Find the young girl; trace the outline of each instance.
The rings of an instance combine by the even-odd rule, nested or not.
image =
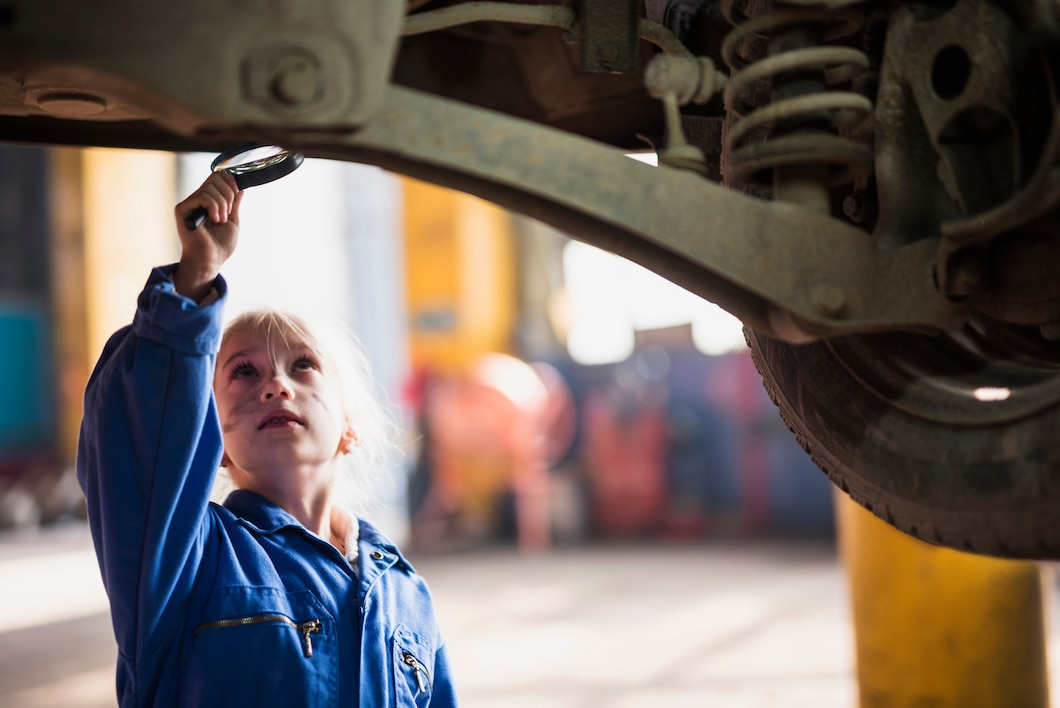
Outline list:
[[[227,286],[219,271],[236,247],[241,194],[230,176],[216,173],[175,209],[182,250],[179,264],[154,270],[140,298],[132,325],[117,332],[108,343],[87,387],[77,466],[119,647],[117,686],[121,706],[453,706],[456,702],[428,588],[399,550],[370,524],[346,513],[336,501],[344,461],[378,448],[381,432],[368,389],[351,373],[349,357],[299,319],[271,312],[241,316],[220,336]],[[224,467],[236,489],[221,506],[208,502],[218,467]],[[207,222],[192,232],[183,226],[183,216],[200,205],[208,210]]]

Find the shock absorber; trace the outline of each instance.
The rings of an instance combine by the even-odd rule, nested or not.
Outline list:
[[[865,19],[856,7],[859,0],[834,2],[823,8],[820,0],[787,0],[774,2],[750,18],[735,0],[721,0],[722,11],[734,28],[724,40],[721,53],[731,72],[724,94],[726,107],[732,117],[726,141],[728,179],[740,185],[774,190],[775,197],[825,213],[830,212],[829,187],[865,178],[871,171],[874,159],[871,147],[843,135],[873,113],[872,101],[856,92],[832,88],[849,82],[869,67],[868,55],[854,47],[833,45],[858,33]],[[758,107],[748,98],[760,82],[770,83],[770,101]],[[750,49],[757,41],[767,43],[764,57]]]

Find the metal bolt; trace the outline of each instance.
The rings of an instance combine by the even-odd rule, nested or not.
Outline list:
[[[847,296],[841,288],[831,283],[819,283],[813,287],[810,294],[811,302],[816,309],[825,317],[836,318],[843,316],[847,306]]]
[[[314,56],[302,50],[289,50],[288,52],[276,58],[273,63],[269,90],[272,97],[278,102],[286,106],[293,107],[301,106],[317,98],[322,89],[319,66]]]
[[[972,253],[967,253],[962,256],[957,256],[955,263],[952,267],[948,285],[945,289],[949,296],[966,297],[974,294],[982,289],[986,279],[986,266],[980,255]]]
[[[864,220],[866,207],[864,194],[859,191],[855,191],[846,198],[843,203],[843,210],[845,215],[855,223],[860,223]]]

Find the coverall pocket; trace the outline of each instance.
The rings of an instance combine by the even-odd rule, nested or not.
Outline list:
[[[434,651],[429,642],[418,636],[403,625],[398,625],[395,629],[391,642],[392,650],[395,708],[404,708],[412,706],[424,708],[430,704],[433,687],[432,683]]]
[[[230,587],[217,590],[192,608],[186,630],[182,663],[181,706],[326,706],[335,704],[337,696],[337,643],[334,620],[311,593],[303,591],[289,593],[273,588]]]

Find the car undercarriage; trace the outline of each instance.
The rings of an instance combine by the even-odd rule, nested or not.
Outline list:
[[[575,237],[632,259],[739,316],[767,389],[799,441],[843,491],[892,525],[933,543],[1004,557],[1060,558],[1060,526],[1053,521],[1060,494],[1060,246],[1053,226],[1060,192],[1057,70],[1060,57],[1060,6],[1050,0],[785,0],[577,0],[571,3],[347,0],[149,3],[7,0],[0,5],[0,141],[220,152],[246,140],[281,145],[309,156],[364,163],[469,192],[557,227]],[[629,160],[630,151],[656,151],[658,168]]]

